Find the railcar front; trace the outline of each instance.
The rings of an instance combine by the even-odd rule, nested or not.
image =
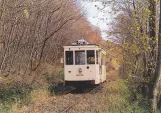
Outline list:
[[[64,46],[64,76],[65,84],[68,85],[77,86],[81,86],[87,84],[100,84],[100,83],[105,81],[106,79],[106,75],[105,58],[104,60],[105,53],[99,46],[95,45],[85,44],[81,45],[77,44],[79,45],[69,46]]]

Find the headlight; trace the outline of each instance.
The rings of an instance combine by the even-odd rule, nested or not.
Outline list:
[[[82,69],[80,67],[79,70],[80,74],[82,71]]]

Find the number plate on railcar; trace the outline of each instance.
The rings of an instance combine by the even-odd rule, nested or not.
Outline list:
[[[82,74],[78,74],[75,76],[85,76]]]

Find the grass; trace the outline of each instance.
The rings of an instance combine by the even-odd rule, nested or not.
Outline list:
[[[22,107],[27,106],[31,104],[35,104],[41,102],[43,102],[50,98],[53,95],[61,88],[57,87],[61,84],[63,84],[63,68],[57,68],[54,73],[50,74],[47,72],[46,72],[38,77],[37,78],[36,80],[34,85],[29,85],[25,85],[25,83],[21,83],[21,84],[14,81],[6,81],[0,88],[0,113],[16,113],[20,111]],[[39,85],[35,85],[37,82],[38,84]],[[39,83],[41,80],[41,84]],[[61,86],[62,88],[62,85]],[[38,86],[40,87],[37,87]]]
[[[98,103],[97,106],[91,109],[90,110],[91,113],[150,113],[150,102],[146,99],[142,97],[142,96],[138,94],[135,100],[131,101],[132,99],[132,93],[129,88],[126,80],[119,78],[119,70],[115,67],[119,67],[119,63],[115,60],[111,60],[107,66],[108,70],[107,75],[107,80],[110,81],[107,85],[104,86],[104,91],[100,94],[98,98],[99,102],[96,103]]]
[[[121,79],[117,79],[116,81],[113,81],[104,86],[104,90],[100,95],[99,93],[98,99],[97,106],[93,107],[91,107],[90,112],[93,113],[150,113],[149,111],[148,104],[150,103],[145,103],[148,101],[146,100],[141,100],[144,98],[139,97],[139,95],[138,94],[138,99],[134,101],[129,101],[131,97],[131,93],[127,86],[125,81]]]
[[[43,88],[39,89],[33,90],[29,93],[29,97],[31,100],[31,102],[35,104],[36,103],[43,102],[47,100],[49,98],[50,94],[48,90],[46,89],[48,88],[41,89]]]
[[[37,103],[46,101],[47,100],[54,95],[55,95],[62,90],[66,90],[64,86],[63,85],[63,70],[62,68],[58,68],[52,75],[47,72],[43,74],[42,74],[44,83],[41,84],[45,84],[44,86],[37,88],[33,88],[32,86],[17,84],[11,84],[7,86],[9,87],[1,88],[0,91],[0,113],[5,113],[9,112],[16,113],[21,110],[22,107]],[[106,85],[104,87],[104,91],[97,97],[99,101],[97,105],[98,106],[91,107],[90,112],[93,113],[149,113],[149,104],[148,100],[145,99],[139,95],[137,95],[137,99],[133,101],[129,101],[131,100],[131,95],[132,95],[125,80],[119,78],[118,75],[118,70],[114,67],[118,66],[116,62],[112,61],[109,65],[110,69],[107,74],[109,76],[106,78],[110,79],[110,82]]]
[[[11,111],[17,107],[19,106],[17,105],[23,105],[27,103],[26,98],[27,95],[30,91],[31,90],[29,86],[28,86],[17,84],[12,83],[12,86],[11,84],[7,86],[9,87],[1,87],[0,92],[0,113],[13,112]]]
[[[109,107],[108,112],[111,113],[147,113],[149,112],[145,111],[145,109],[140,107],[139,104],[139,100],[138,100],[131,102],[129,100],[131,95],[129,90],[125,82],[123,82],[125,81],[120,79],[118,80],[113,84],[111,85],[113,86],[107,86],[106,88],[107,92],[107,96],[106,100],[109,104],[108,103]]]
[[[12,106],[11,102],[10,104],[5,102],[0,102],[0,113],[6,113],[10,111],[11,111]]]

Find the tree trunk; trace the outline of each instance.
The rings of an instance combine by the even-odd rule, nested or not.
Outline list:
[[[154,0],[149,0],[149,8],[150,12],[149,17],[149,34],[148,34],[150,39],[152,39],[149,42],[150,48],[151,46],[151,52],[150,50],[148,57],[149,55],[148,65],[148,69],[147,71],[148,77],[152,78],[156,75],[153,74],[156,72],[154,72],[156,65],[156,48],[155,50],[156,46],[156,1]],[[153,88],[155,84],[154,85],[153,78],[151,82],[150,80],[148,86],[149,90],[149,94],[148,92],[149,98],[153,98]]]
[[[153,113],[157,113],[157,104],[159,100],[160,96],[159,92],[159,88],[161,76],[161,15],[160,13],[159,26],[158,41],[158,53],[156,66],[155,75],[153,81],[155,85],[154,84],[153,92],[153,96],[152,111]],[[161,7],[161,3],[160,1],[160,5]],[[161,13],[161,9],[160,7],[160,11]]]

